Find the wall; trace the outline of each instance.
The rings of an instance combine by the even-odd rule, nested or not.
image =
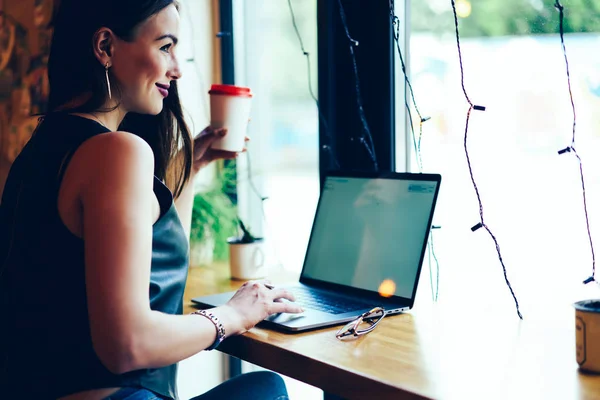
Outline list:
[[[0,195],[10,165],[29,138],[36,124],[37,118],[30,115],[44,111],[48,93],[48,87],[46,73],[46,65],[52,31],[50,24],[53,10],[58,3],[53,0],[0,0]]]

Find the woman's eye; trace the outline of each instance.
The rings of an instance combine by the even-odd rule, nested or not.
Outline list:
[[[161,48],[160,50],[165,52],[169,53],[172,46],[172,44],[170,43],[162,47]]]

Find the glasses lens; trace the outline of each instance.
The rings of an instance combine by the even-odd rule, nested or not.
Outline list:
[[[351,321],[343,327],[337,332],[336,337],[341,338],[354,335],[355,331],[354,330],[355,324],[356,326],[356,321]]]
[[[367,333],[374,329],[377,324],[383,319],[384,315],[384,310],[380,308],[377,308],[372,310],[363,317],[356,330],[357,335]]]
[[[385,314],[384,309],[377,307],[365,313],[356,319],[348,323],[337,332],[336,337],[339,339],[352,336],[356,337],[367,333],[373,330],[378,323],[382,320]]]

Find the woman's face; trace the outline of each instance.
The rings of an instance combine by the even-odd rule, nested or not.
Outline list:
[[[168,89],[172,81],[178,79],[181,75],[175,52],[179,30],[179,13],[174,5],[170,5],[159,12],[140,25],[135,39],[132,43],[119,39],[115,41],[110,74],[118,82],[120,89],[120,103],[124,111],[156,115],[162,111],[164,98],[168,95]]]

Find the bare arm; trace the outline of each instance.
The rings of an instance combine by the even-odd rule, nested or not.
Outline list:
[[[153,199],[153,154],[148,145],[139,138],[127,133],[115,132],[91,138],[78,150],[79,166],[88,171],[80,190],[83,218],[85,251],[86,285],[92,341],[95,351],[105,366],[114,373],[122,373],[136,369],[166,366],[187,358],[211,345],[216,337],[215,326],[207,319],[200,316],[175,316],[151,310],[148,295],[152,249]],[[227,305],[213,310],[225,326],[227,336],[242,333],[273,312],[299,312],[298,306],[273,301],[277,298],[294,298],[283,291],[270,291],[259,284],[245,285]]]

